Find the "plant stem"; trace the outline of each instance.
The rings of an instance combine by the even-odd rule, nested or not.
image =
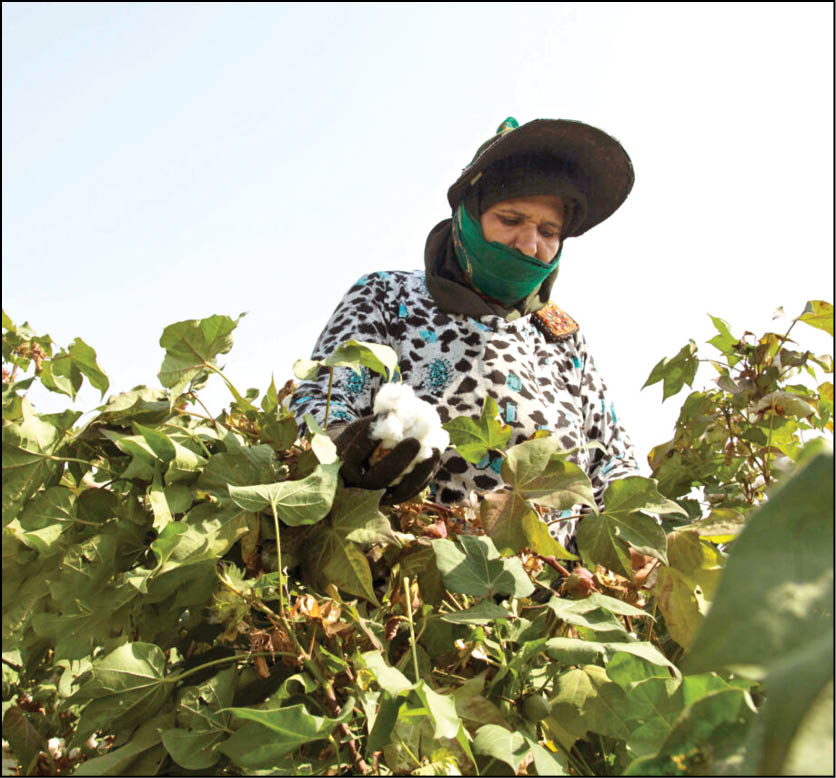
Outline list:
[[[244,660],[251,657],[262,656],[276,656],[274,655],[294,657],[292,653],[285,652],[264,651],[264,652],[235,654],[235,655],[214,660],[208,662],[175,675],[169,676],[161,680],[164,683],[169,683],[174,684],[190,676],[198,673],[209,667],[220,664],[240,660]]]
[[[284,617],[284,585],[282,568],[281,547],[279,524],[275,505],[272,501],[270,502],[273,517],[277,548],[277,557],[279,580],[280,614]]]
[[[119,474],[100,464],[80,459],[69,457],[63,457],[47,454],[40,452],[33,452],[22,449],[27,453],[31,453],[52,461],[61,462],[74,462],[87,465],[94,468],[105,471],[113,475],[118,477]]]
[[[606,751],[603,740],[603,737],[599,734],[598,736],[601,750],[603,765],[603,773],[606,777],[608,774],[607,768]]]
[[[408,577],[404,577],[403,580],[404,595],[405,597],[408,616],[408,623],[410,634],[410,639],[416,684],[420,679],[419,670],[413,621],[411,602],[411,594]]]
[[[206,414],[207,418],[212,422],[217,430],[217,422],[211,415],[209,411],[194,391],[190,391],[189,394],[203,409]]]

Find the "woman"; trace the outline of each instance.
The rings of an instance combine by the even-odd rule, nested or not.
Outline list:
[[[447,193],[453,216],[434,227],[425,244],[425,271],[374,272],[360,279],[346,294],[318,339],[312,358],[322,359],[348,338],[387,344],[397,352],[402,380],[412,386],[419,398],[434,404],[443,423],[457,415],[478,417],[485,394],[496,399],[502,419],[514,429],[510,445],[529,439],[539,429],[555,433],[566,449],[578,449],[571,457],[591,478],[597,502],[610,480],[639,473],[630,439],[617,419],[576,322],[548,299],[555,283],[564,240],[582,234],[611,215],[625,200],[634,182],[631,161],[619,143],[607,134],[584,123],[562,120],[536,120],[522,126],[509,117],[480,149]],[[366,370],[360,378],[350,369],[335,370],[330,418],[344,426],[333,433],[345,464],[342,472],[348,484],[380,489],[396,480],[413,455],[403,444],[387,456],[388,464],[369,482],[363,461],[368,453],[373,400],[383,378]],[[472,489],[482,493],[501,487],[499,454],[473,465],[449,449],[423,464],[390,491],[390,499],[405,500],[430,483],[432,499],[450,504],[467,499]],[[298,422],[309,412],[321,423],[325,414],[327,375],[300,385],[292,401]],[[552,533],[564,546],[573,547],[576,521],[552,523]],[[607,452],[584,446],[593,440],[602,443]]]

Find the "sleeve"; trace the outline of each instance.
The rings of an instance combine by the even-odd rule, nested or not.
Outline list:
[[[352,339],[392,345],[389,341],[385,303],[388,297],[383,277],[376,273],[362,278],[348,290],[326,324],[313,349],[311,359],[323,360],[345,341]],[[364,367],[359,374],[351,368],[335,367],[328,416],[329,428],[351,422],[372,412],[373,399],[383,380],[382,376]],[[315,380],[299,382],[290,403],[290,408],[297,422],[300,436],[304,434],[307,426],[303,420],[309,412],[320,426],[324,425],[328,404],[329,370],[321,368]]]
[[[632,442],[622,423],[618,419],[613,402],[607,396],[606,385],[598,372],[582,335],[578,333],[576,337],[582,370],[581,392],[584,432],[588,442],[599,441],[606,449],[606,453],[595,447],[590,451],[590,463],[588,475],[591,481],[596,502],[603,510],[603,494],[610,482],[628,476],[641,475]]]

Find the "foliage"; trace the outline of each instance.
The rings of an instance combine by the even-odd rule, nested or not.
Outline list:
[[[162,390],[142,386],[111,396],[84,423],[78,411],[38,414],[25,394],[35,381],[73,399],[85,378],[104,395],[110,386],[93,349],[78,338],[67,350],[3,315],[3,732],[23,774],[135,775],[254,774],[677,774],[829,772],[832,760],[832,528],[832,457],[822,435],[833,430],[833,386],[816,372],[832,372],[832,359],[790,349],[789,333],[798,321],[832,332],[832,306],[812,301],[784,335],[736,336],[716,317],[717,389],[692,392],[684,401],[673,439],[650,452],[654,479],[632,477],[611,483],[597,506],[587,477],[553,438],[541,434],[511,448],[493,399],[486,396],[480,417],[452,419],[446,426],[454,446],[471,462],[498,450],[505,489],[484,496],[480,505],[443,506],[422,500],[380,507],[382,493],[343,487],[334,445],[310,417],[303,438],[286,406],[294,384],[240,393],[216,364],[229,350],[237,321],[224,316],[172,324],[163,332]],[[296,377],[364,367],[397,379],[395,356],[383,345],[349,342],[322,363],[299,360]],[[695,344],[655,366],[647,384],[663,381],[665,398],[694,383],[698,362]],[[579,560],[550,537],[545,520],[572,518],[580,508]],[[231,407],[213,419],[197,393],[214,373],[231,389]],[[817,379],[815,388],[788,381],[802,370]]]

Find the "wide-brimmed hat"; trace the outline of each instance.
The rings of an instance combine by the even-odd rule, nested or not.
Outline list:
[[[510,116],[499,127],[496,134],[481,146],[471,162],[448,191],[448,200],[454,211],[488,168],[501,160],[523,155],[536,159],[550,157],[557,161],[567,177],[584,195],[586,208],[581,221],[571,225],[571,233],[563,236],[579,236],[612,215],[626,199],[634,184],[634,175],[631,160],[620,143],[602,130],[578,121],[568,120],[536,119],[521,126]]]

